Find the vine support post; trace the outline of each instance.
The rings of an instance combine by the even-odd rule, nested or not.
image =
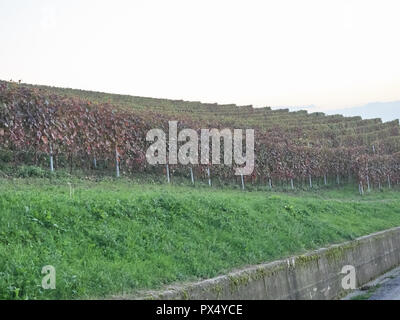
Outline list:
[[[208,166],[207,171],[208,177],[208,181],[210,188],[212,186],[210,173],[210,169]]]
[[[271,178],[268,179],[269,183],[269,187],[272,191],[272,182]]]
[[[74,194],[74,189],[73,185],[69,182],[68,183],[70,191],[70,198],[72,198]]]
[[[368,192],[372,191],[371,190],[369,176],[366,177],[367,181]]]
[[[291,178],[290,181],[291,185],[291,189],[294,190],[294,185],[293,178]]]
[[[193,169],[194,168],[190,167],[191,181],[194,186],[195,182],[194,184],[194,178]]]
[[[340,184],[340,177],[338,173],[337,176],[336,180],[338,185]]]
[[[95,169],[97,169],[97,161],[95,156],[93,159],[93,164]]]
[[[170,165],[166,164],[166,172],[168,184],[170,184],[170,175],[169,166]]]
[[[327,183],[327,176],[328,175],[324,174],[324,184],[326,187]]]
[[[359,189],[360,195],[364,195],[364,189],[362,181],[360,181],[359,185]]]
[[[391,189],[391,184],[390,175],[387,176],[388,184],[389,189]]]
[[[310,174],[309,177],[309,182],[310,188],[313,188],[312,180],[312,176]]]
[[[243,174],[241,174],[241,178],[242,190],[245,190],[244,179]]]
[[[115,149],[116,163],[116,177],[119,178],[120,176],[119,160],[119,156],[117,148]]]
[[[70,162],[70,174],[72,174],[73,168],[73,160],[72,155],[73,157],[72,152],[70,152],[70,158],[69,156],[70,160],[69,158]]]
[[[51,172],[54,172],[54,166],[53,157],[53,153],[52,144],[50,143],[50,167]]]

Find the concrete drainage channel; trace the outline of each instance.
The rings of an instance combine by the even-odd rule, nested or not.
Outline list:
[[[171,287],[164,291],[148,292],[135,296],[112,297],[116,299],[152,299],[179,300],[183,299],[204,300],[292,300],[296,299],[307,300],[323,300],[338,299],[343,297],[350,292],[342,287],[342,280],[346,275],[341,273],[344,266],[355,266],[356,286],[360,287],[390,270],[400,265],[400,227],[362,237],[352,241],[311,252],[305,255],[298,256],[288,259],[251,267],[222,276],[200,282],[187,284]]]
[[[398,267],[384,274],[354,291],[341,300],[400,300],[400,267]]]

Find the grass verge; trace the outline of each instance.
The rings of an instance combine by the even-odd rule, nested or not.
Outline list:
[[[173,282],[197,280],[212,277],[246,265],[270,261],[334,243],[338,243],[377,231],[400,225],[400,194],[393,191],[371,193],[361,198],[354,186],[337,189],[309,192],[299,191],[290,194],[260,191],[248,192],[229,190],[150,184],[141,185],[125,179],[104,181],[73,180],[74,192],[72,197],[66,179],[27,178],[23,179],[0,179],[0,299],[73,299],[103,297],[112,294],[130,293],[137,290],[158,288]],[[42,277],[41,270],[46,264],[56,267],[56,290],[44,290],[41,286]]]

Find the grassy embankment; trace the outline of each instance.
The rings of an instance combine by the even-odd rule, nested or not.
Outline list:
[[[237,190],[151,184],[140,185],[128,179],[96,181],[74,179],[74,195],[70,197],[69,179],[25,178],[27,179],[0,179],[0,299],[71,299],[98,297],[149,288],[159,288],[168,283],[212,277],[246,265],[270,261],[327,245],[348,240],[380,230],[400,225],[400,193],[394,191],[374,192],[361,197],[354,186],[306,192],[302,191],[283,193],[262,191],[244,192]],[[42,290],[41,285],[42,277],[41,270],[44,265],[53,265],[56,269],[56,290]]]

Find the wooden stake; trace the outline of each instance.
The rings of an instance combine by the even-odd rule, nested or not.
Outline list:
[[[190,167],[191,179],[193,186],[194,184],[194,176],[192,167]]]
[[[70,190],[70,198],[72,198],[74,194],[74,189],[71,183],[68,182],[68,183]]]
[[[119,155],[116,147],[115,151],[116,159],[116,177],[119,178],[120,176],[119,160]]]
[[[359,191],[360,195],[364,196],[362,195],[364,195],[364,190],[363,185],[361,180],[359,183]]]
[[[170,175],[169,166],[170,165],[166,164],[166,171],[168,184],[170,184]]]
[[[52,145],[50,142],[50,169],[52,173],[54,171],[53,158],[53,152]]]

